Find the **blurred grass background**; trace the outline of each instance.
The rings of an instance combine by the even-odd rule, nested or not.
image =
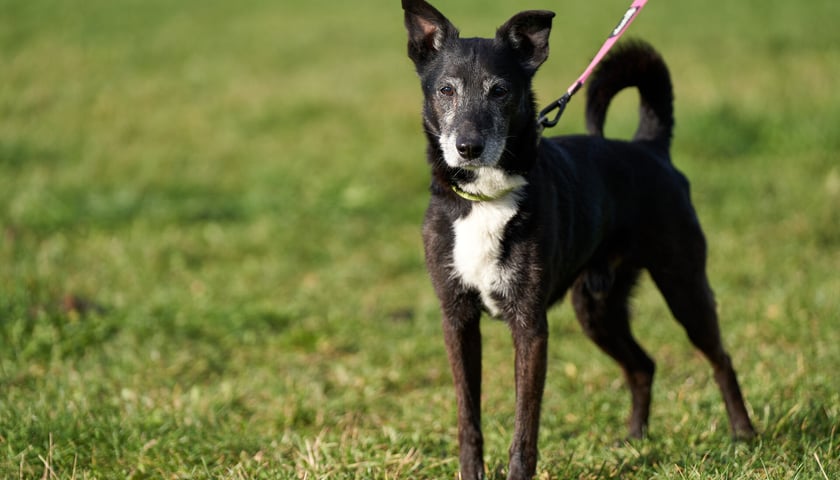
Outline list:
[[[0,478],[450,478],[457,472],[454,404],[434,297],[424,271],[418,230],[428,196],[418,83],[406,53],[401,10],[397,2],[130,0],[0,0],[0,453]],[[753,444],[731,444],[721,402],[705,362],[690,346],[650,284],[639,289],[635,330],[659,365],[650,440],[616,446],[629,404],[617,367],[584,339],[566,305],[551,311],[551,358],[541,437],[540,478],[834,478],[839,476],[840,362],[840,134],[840,40],[835,29],[840,4],[832,0],[713,2],[651,2],[630,30],[657,45],[671,68],[676,94],[675,163],[688,174],[710,244],[710,275],[717,294],[725,336],[762,438]],[[540,106],[555,98],[576,78],[626,7],[625,1],[516,3],[461,0],[437,4],[469,36],[485,36],[520,8],[556,9],[551,55],[535,81]],[[511,346],[504,324],[485,322],[485,429],[490,478],[502,478],[513,407]],[[636,95],[620,95],[608,119],[607,134],[627,138],[636,126]],[[582,132],[582,99],[573,100],[556,133]]]

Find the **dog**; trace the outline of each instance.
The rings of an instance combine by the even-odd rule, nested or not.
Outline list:
[[[427,158],[431,168],[431,195],[422,230],[426,265],[441,307],[444,338],[456,392],[461,479],[484,479],[483,440],[480,424],[481,368],[480,318],[485,311],[509,324],[515,350],[515,416],[513,437],[509,451],[508,480],[532,478],[536,471],[538,430],[546,370],[547,309],[571,290],[571,302],[586,335],[621,366],[633,400],[628,423],[629,438],[641,438],[647,429],[655,365],[630,333],[628,300],[642,270],[647,270],[690,340],[710,361],[727,410],[732,433],[740,439],[755,435],[730,358],[722,345],[714,299],[706,274],[706,241],[690,199],[689,182],[672,164],[669,153],[674,123],[672,84],[662,56],[644,42],[625,43],[604,60],[588,84],[586,112],[588,134],[544,139],[537,124],[532,78],[548,56],[552,11],[523,11],[499,27],[494,38],[464,38],[446,17],[424,0],[402,0],[409,55],[415,66],[423,92],[423,124],[428,143]],[[632,141],[604,139],[603,130],[608,105],[616,93],[628,86],[640,91],[640,123]]]

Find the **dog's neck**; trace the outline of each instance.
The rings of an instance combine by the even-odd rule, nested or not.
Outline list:
[[[452,191],[462,198],[474,202],[484,202],[491,201],[499,199],[512,192],[512,189],[507,189],[500,192],[496,195],[477,194],[473,194],[461,189],[461,188],[454,184],[452,186]]]
[[[502,169],[497,167],[481,167],[469,171],[473,174],[471,180],[460,182],[452,182],[451,187],[452,191],[462,198],[474,202],[483,202],[501,199],[525,186],[528,183],[522,175],[508,173]]]

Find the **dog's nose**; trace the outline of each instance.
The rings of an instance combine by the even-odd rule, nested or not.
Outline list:
[[[460,141],[456,145],[457,150],[461,157],[467,160],[474,160],[481,156],[485,145],[478,139],[469,139]]]

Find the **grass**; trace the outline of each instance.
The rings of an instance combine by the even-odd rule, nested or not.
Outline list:
[[[0,478],[455,478],[457,469],[453,394],[442,344],[437,305],[424,271],[419,233],[429,183],[419,119],[420,91],[405,52],[400,6],[365,2],[109,1],[0,0],[0,396]],[[632,29],[659,47],[672,69],[677,99],[676,161],[692,180],[694,197],[711,243],[710,274],[716,290],[725,335],[761,437],[753,443],[732,443],[708,365],[692,349],[648,281],[638,291],[635,330],[659,364],[650,439],[618,444],[629,402],[616,366],[585,340],[566,305],[552,311],[549,377],[542,423],[539,478],[822,479],[840,478],[840,328],[840,163],[840,98],[835,89],[840,63],[834,23],[840,7],[834,0],[813,0],[806,8],[791,2],[717,2],[650,4]],[[610,0],[596,7],[583,1],[532,6],[557,9],[552,56],[535,81],[542,105],[574,79],[626,5]],[[489,320],[485,324],[484,424],[489,478],[503,478],[513,404],[511,347],[506,326]],[[458,1],[443,7],[468,36],[488,34],[520,5]],[[611,113],[608,133],[626,137],[635,125],[635,98],[621,95]],[[557,133],[582,131],[581,99],[572,102]]]

